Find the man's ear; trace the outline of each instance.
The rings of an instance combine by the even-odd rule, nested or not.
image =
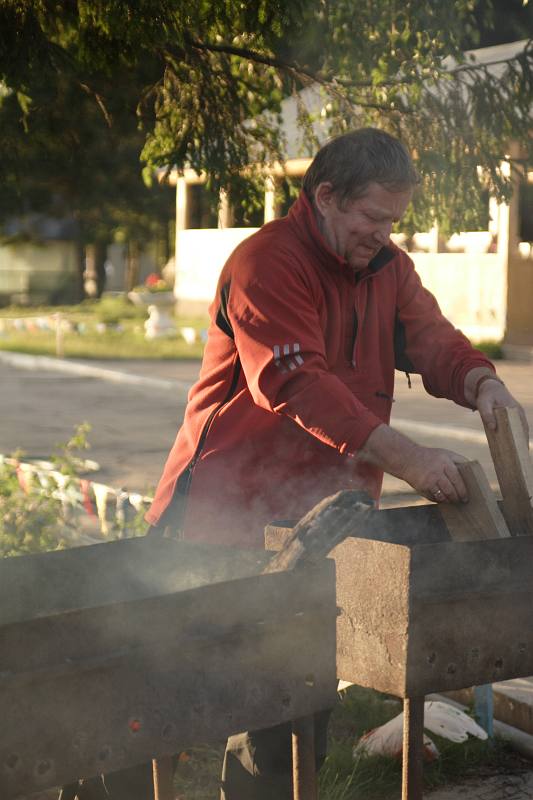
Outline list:
[[[314,203],[316,209],[321,216],[324,216],[335,201],[332,185],[330,182],[321,182],[316,188],[314,192]]]

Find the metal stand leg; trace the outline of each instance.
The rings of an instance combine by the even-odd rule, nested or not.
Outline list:
[[[423,794],[423,733],[424,711],[424,697],[404,698],[403,754],[402,800],[422,800]]]
[[[154,800],[174,800],[173,774],[174,772],[173,767],[172,756],[165,756],[157,759],[153,759],[152,763],[153,769],[154,795]]]
[[[292,749],[293,771],[293,794],[294,800],[318,800],[315,752],[314,716],[310,715],[292,721]]]
[[[494,732],[493,719],[494,715],[493,706],[493,696],[492,683],[474,687],[474,706],[475,714],[480,725],[486,732],[490,738],[494,738]]]

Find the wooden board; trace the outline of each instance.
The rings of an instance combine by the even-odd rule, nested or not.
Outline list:
[[[503,513],[512,535],[533,535],[533,508],[532,504],[533,486],[533,470],[529,450],[529,445],[523,428],[518,410],[514,408],[497,408],[495,412],[498,430],[494,431],[485,428],[503,499]]]
[[[504,538],[509,537],[510,533],[481,465],[476,461],[471,461],[458,464],[458,468],[466,486],[469,499],[467,503],[445,503],[438,505],[452,539],[456,541],[464,541],[484,539]]]
[[[344,490],[322,500],[301,519],[292,530],[283,545],[281,550],[274,555],[265,569],[264,574],[305,566],[318,563],[324,558],[341,542],[348,536],[357,536],[367,517],[374,507],[373,501],[364,493],[348,490]]]

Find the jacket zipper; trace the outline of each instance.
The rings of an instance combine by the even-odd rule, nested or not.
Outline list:
[[[185,479],[182,484],[180,493],[187,499],[192,481],[192,475],[195,467],[200,457],[212,423],[218,412],[227,404],[234,394],[240,375],[241,367],[240,360],[237,359],[231,384],[227,394],[223,400],[217,405],[209,415],[203,427],[194,453],[190,461],[182,474],[182,479],[185,475]]]
[[[356,367],[355,351],[358,329],[358,320],[357,311],[354,304],[353,315],[353,326],[351,346],[350,352],[352,353],[351,365],[354,370]]]
[[[364,320],[364,311],[367,307],[365,302],[365,309],[361,309],[358,304],[358,297],[360,297],[360,289],[363,283],[369,279],[369,276],[366,276],[357,284],[354,299],[354,313],[357,324],[357,327],[354,331],[352,354],[352,368],[356,370],[357,364],[357,356],[356,358],[357,343],[362,327]]]

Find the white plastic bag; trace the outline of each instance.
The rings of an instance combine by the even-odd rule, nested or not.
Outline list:
[[[442,737],[454,742],[464,742],[471,735],[483,740],[487,739],[487,734],[478,724],[462,711],[446,703],[435,701],[425,701],[424,706],[424,728]],[[402,757],[403,747],[403,712],[383,725],[364,734],[353,749],[354,758],[363,754],[370,755],[386,755],[397,758]],[[432,761],[439,757],[439,752],[433,741],[424,732],[424,760]]]
[[[447,703],[438,701],[425,701],[424,706],[424,728],[437,735],[457,743],[466,741],[469,735],[485,741],[489,735],[470,717],[463,711]]]

